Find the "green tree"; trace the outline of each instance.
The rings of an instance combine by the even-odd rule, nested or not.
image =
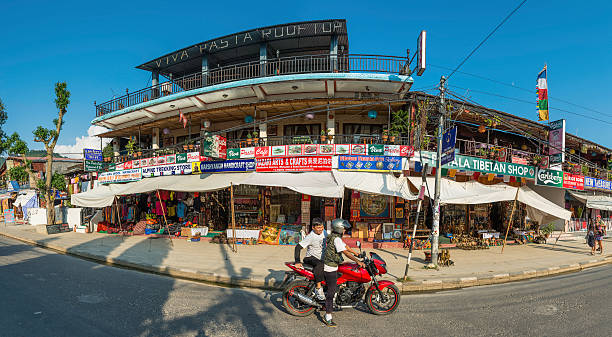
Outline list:
[[[2,130],[2,126],[6,123],[7,117],[7,113],[5,109],[5,107],[0,97],[0,154],[2,154],[6,151],[7,147],[6,138],[5,132]]]
[[[18,182],[21,184],[28,182],[29,175],[25,167],[23,166],[16,166],[11,168],[10,168],[8,173],[10,180],[13,180]]]
[[[112,147],[112,142],[109,142],[103,149],[102,151],[103,157],[107,158],[108,157],[113,157],[114,153],[113,146]]]

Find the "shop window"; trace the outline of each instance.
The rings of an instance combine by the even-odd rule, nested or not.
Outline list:
[[[284,136],[319,136],[321,131],[321,124],[296,124],[292,125],[284,125]]]

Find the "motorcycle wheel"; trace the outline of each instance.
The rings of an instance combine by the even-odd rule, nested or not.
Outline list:
[[[297,292],[307,296],[308,289],[310,284],[308,281],[302,280],[295,280],[289,283],[283,292],[282,297],[283,305],[286,310],[292,315],[302,317],[307,316],[315,312],[315,308],[309,305],[301,302],[291,295],[295,292]]]
[[[368,308],[373,314],[378,315],[384,315],[389,314],[395,311],[399,305],[400,299],[400,293],[398,289],[395,285],[391,285],[383,289],[382,289],[380,293],[373,288],[369,289],[365,297],[365,301]]]

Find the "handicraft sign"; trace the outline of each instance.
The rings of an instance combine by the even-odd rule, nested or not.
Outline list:
[[[131,170],[126,170],[107,172],[100,173],[97,181],[101,184],[115,183],[119,183],[135,181],[141,180],[142,176],[141,169],[129,169]]]
[[[563,172],[555,170],[539,169],[536,178],[536,185],[548,186],[555,187],[559,187],[559,188],[563,187]]]
[[[291,172],[314,171],[331,171],[332,165],[332,158],[329,156],[309,156],[307,157],[294,157],[272,158],[264,158],[256,159],[256,172]]]
[[[222,172],[240,172],[255,171],[255,160],[229,160],[227,161],[208,161],[199,163],[199,172],[193,172],[194,174],[199,173]]]
[[[341,170],[366,171],[376,172],[385,171],[401,171],[401,157],[377,156],[339,156],[338,161],[338,169]]]

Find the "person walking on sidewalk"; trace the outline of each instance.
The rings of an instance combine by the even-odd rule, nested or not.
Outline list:
[[[589,220],[589,222],[586,237],[585,235],[586,242],[591,249],[590,255],[594,255],[595,247],[595,243],[594,226],[591,220]]]
[[[606,228],[605,224],[601,218],[601,215],[597,215],[595,224],[594,229],[595,243],[593,246],[593,251],[591,252],[594,252],[595,246],[598,246],[599,254],[603,254],[603,248],[602,243],[603,237],[606,233]]]
[[[303,262],[313,267],[313,272],[316,285],[316,295],[318,300],[324,300],[325,297],[321,283],[324,279],[323,264],[322,259],[327,231],[325,231],[323,221],[319,218],[314,218],[312,222],[312,230],[296,247],[294,253],[295,262],[294,266],[297,268],[303,268],[303,267],[300,261],[300,253],[302,248],[307,249]]]
[[[346,244],[342,241],[342,236],[345,230],[351,228],[350,224],[346,220],[340,219],[334,219],[331,224],[332,232],[326,239],[326,245],[323,257],[324,269],[324,274],[327,287],[327,291],[325,301],[325,310],[326,312],[324,320],[326,325],[332,327],[338,326],[332,321],[333,301],[337,287],[337,273],[338,267],[343,261],[342,254],[354,261],[362,268],[365,268],[365,264],[359,260],[354,252],[348,248]]]

